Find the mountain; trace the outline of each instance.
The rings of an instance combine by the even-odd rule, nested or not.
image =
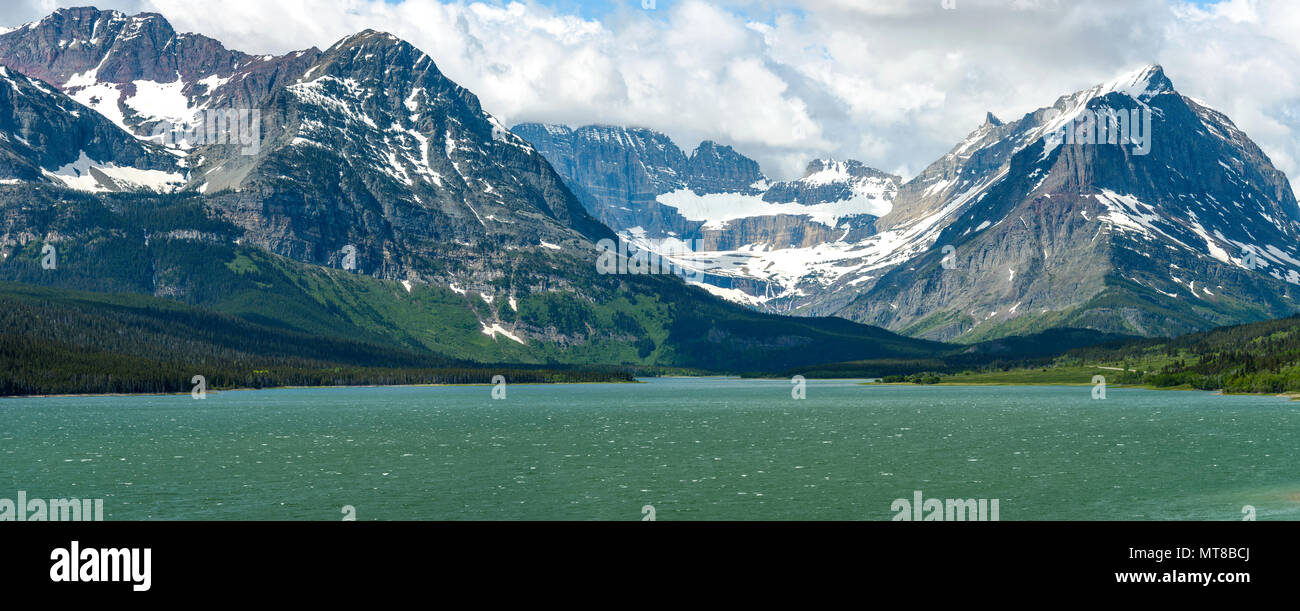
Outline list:
[[[607,226],[617,229],[634,226],[652,227],[656,235],[686,234],[698,225],[656,202],[656,195],[685,187],[688,157],[663,134],[645,129],[590,126],[576,130],[563,126],[523,124],[513,127],[512,131],[532,144],[548,161],[590,213]]]
[[[357,248],[356,269],[386,278],[487,290],[529,251],[536,259],[567,244],[613,236],[607,228],[590,218],[539,154],[483,110],[475,96],[446,78],[425,53],[391,35],[368,30],[337,42],[301,75],[272,92],[263,103],[260,151],[249,156],[239,144],[214,144],[196,149],[192,187],[206,194],[222,215],[244,228],[247,239],[276,253],[322,264],[338,264],[347,245]]]
[[[1278,317],[1295,312],[1300,255],[1294,248],[1300,233],[1300,213],[1288,181],[1256,145],[1223,114],[1177,92],[1160,66],[1147,66],[1111,81],[1058,99],[1056,103],[1006,124],[991,117],[964,141],[900,189],[892,212],[879,220],[881,243],[893,242],[889,255],[897,261],[888,271],[864,283],[862,294],[837,315],[923,337],[968,341],[1059,327],[1080,327],[1121,334],[1167,336],[1234,323]],[[1111,124],[1116,112],[1129,119],[1128,140],[1094,142],[1098,123]]]
[[[523,124],[509,131],[419,49],[391,35],[367,29],[326,48],[263,57],[233,51],[201,35],[176,33],[160,15],[66,8],[0,37],[0,252],[0,279],[73,288],[161,296],[298,332],[326,334],[480,361],[609,363],[746,370],[879,358],[929,358],[953,349],[929,340],[972,342],[1017,335],[1050,338],[1055,329],[1085,329],[1112,335],[1169,335],[1293,313],[1300,276],[1300,214],[1286,178],[1229,118],[1179,93],[1157,65],[1070,95],[1012,122],[986,115],[983,126],[909,182],[853,161],[813,160],[799,179],[774,182],[754,162],[727,145],[706,141],[687,154],[662,133],[640,128]],[[605,274],[597,243],[617,235],[699,275],[690,284],[672,275]],[[247,122],[253,140],[160,138],[158,126],[186,130],[209,126],[214,114]],[[1122,111],[1134,141],[1092,143],[1096,120]],[[57,274],[35,264],[46,244],[59,246]],[[799,320],[759,313],[749,308],[805,315]]]
[[[776,312],[805,308],[807,313],[828,312],[833,308],[807,309],[832,293],[844,261],[858,258],[852,245],[875,232],[875,220],[887,212],[901,179],[853,161],[814,160],[799,180],[773,183],[761,173],[758,164],[729,147],[705,140],[688,156],[664,134],[647,129],[591,125],[573,129],[566,126],[525,123],[512,129],[543,153],[590,212],[632,242],[669,254],[673,260],[702,273],[702,286],[723,297]]]
[[[320,51],[313,48],[279,56],[265,55],[256,56],[226,49],[220,42],[199,34],[177,33],[163,16],[153,13],[130,15],[117,11],[86,7],[61,9],[39,21],[15,29],[0,36],[0,64],[48,83],[132,133],[147,138],[161,123],[180,131],[202,122],[201,111],[220,108],[252,109],[273,90],[299,75],[320,56]],[[190,142],[168,142],[181,149],[190,148]]]
[[[838,319],[773,317],[725,302],[670,275],[603,274],[596,242],[615,234],[589,214],[541,154],[482,109],[476,97],[447,78],[427,55],[390,34],[364,30],[325,50],[260,58],[229,50],[202,36],[175,33],[159,15],[69,9],[0,36],[0,60],[13,75],[26,68],[48,85],[52,115],[36,132],[93,111],[68,104],[84,99],[109,122],[98,123],[117,140],[174,158],[186,175],[176,192],[131,188],[116,192],[80,192],[26,175],[0,185],[0,279],[55,287],[158,296],[294,333],[387,345],[477,362],[580,363],[680,367],[727,371],[772,371],[817,361],[927,354],[945,346]],[[254,109],[256,141],[155,142],[159,120],[199,121],[245,104]],[[742,180],[730,167],[733,158],[720,148],[696,159],[699,180]],[[167,85],[168,113],[141,112],[156,84]],[[41,266],[44,247],[57,247],[58,266]],[[16,138],[25,132],[5,131],[0,138]]]
[[[813,162],[800,180],[773,184],[763,178],[743,187],[734,181],[693,188],[684,155],[663,135],[643,129],[522,125],[515,129],[548,157],[588,208],[629,238],[669,237],[701,240],[696,251],[675,258],[710,272],[708,281],[715,293],[739,303],[807,315],[834,315],[919,337],[967,342],[1074,327],[1117,335],[1166,336],[1288,315],[1298,308],[1300,212],[1286,177],[1227,116],[1177,92],[1161,67],[1152,64],[1057,100],[1054,104],[1007,123],[988,112],[982,125],[940,159],[906,182],[855,163]]]
[[[103,117],[37,80],[0,66],[0,182],[53,182],[86,191],[114,191],[126,189],[174,189],[183,184],[185,177],[179,160],[161,148],[135,139]]]
[[[107,294],[0,282],[0,396],[66,393],[143,393],[190,392],[194,375],[202,375],[208,388],[257,388],[289,385],[304,386],[476,383],[488,385],[497,374],[514,383],[633,381],[629,372],[610,367],[487,366],[384,345],[291,331],[160,298],[126,294]]]
[[[762,314],[716,299],[669,276],[601,276],[589,267],[572,268],[568,253],[546,249],[551,258],[538,261],[523,256],[513,263],[531,273],[551,265],[550,288],[515,285],[507,276],[489,292],[435,284],[400,282],[280,256],[245,241],[243,228],[214,215],[202,194],[83,193],[50,184],[0,184],[0,280],[59,288],[160,296],[284,331],[349,342],[364,342],[480,363],[587,364],[680,367],[714,371],[775,371],[825,360],[919,357],[952,348],[944,344],[901,337],[884,330],[839,319],[795,318]],[[58,268],[46,269],[41,265],[44,245],[57,246]]]

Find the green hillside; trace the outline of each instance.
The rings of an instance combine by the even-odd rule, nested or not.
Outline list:
[[[584,382],[632,381],[632,372],[617,368],[477,364],[377,344],[295,332],[253,323],[240,318],[163,299],[125,294],[111,295],[0,282],[0,396],[75,393],[161,393],[190,391],[194,375],[203,375],[208,388],[254,388],[291,385],[320,386],[378,384],[488,383],[498,374],[510,383]]]
[[[1231,393],[1300,393],[1300,315],[1291,317],[1248,324],[1228,326],[1169,339],[1127,339],[1074,348],[1058,356],[1045,357],[1005,358],[981,363],[950,358],[928,361],[894,362],[892,367],[874,367],[886,381],[951,384],[1091,384],[1093,375],[1104,375],[1108,383],[1153,388],[1221,391]],[[863,374],[870,364],[843,363],[821,366],[815,370],[835,372],[842,370]]]
[[[0,185],[0,210],[11,236],[19,228],[31,238],[5,246],[0,281],[109,293],[159,296],[282,331],[375,344],[472,363],[571,364],[686,368],[719,372],[776,371],[807,364],[868,358],[919,358],[949,348],[943,344],[913,339],[836,318],[792,318],[760,313],[722,301],[669,276],[603,276],[578,252],[541,249],[518,251],[507,261],[497,289],[511,301],[435,284],[403,283],[283,257],[240,242],[237,227],[211,215],[197,195],[87,195],[54,187]],[[535,337],[522,342],[484,332],[498,321],[504,328],[529,328]],[[42,269],[42,248],[48,243],[57,247],[57,267]],[[554,283],[536,283],[559,269],[565,272]]]
[[[1116,363],[1129,372],[1121,376],[1124,381],[1160,388],[1188,388],[1236,393],[1273,393],[1300,392],[1300,315],[1286,318],[1225,327],[1166,340],[1146,340],[1104,345],[1074,351],[1060,358],[1060,362]]]

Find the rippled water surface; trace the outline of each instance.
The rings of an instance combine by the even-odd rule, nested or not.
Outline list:
[[[921,490],[926,498],[999,499],[1001,520],[1084,519],[1242,519],[1242,506],[1253,505],[1260,519],[1300,519],[1300,404],[1273,397],[1227,397],[1204,393],[1110,389],[1107,400],[1093,401],[1088,387],[953,387],[865,386],[852,381],[809,381],[806,400],[792,400],[789,382],[724,379],[655,379],[643,384],[509,386],[506,400],[492,400],[490,387],[416,387],[264,390],[211,393],[201,402],[188,396],[0,398],[0,498],[15,498],[19,489],[32,498],[104,498],[106,519],[288,519],[339,520],[343,506],[354,506],[357,519],[641,519],[644,505],[654,505],[657,519],[892,519],[891,503]]]

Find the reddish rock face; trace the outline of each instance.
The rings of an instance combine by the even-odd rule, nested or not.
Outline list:
[[[0,36],[0,64],[43,81],[111,116],[114,110],[123,117],[120,125],[138,134],[147,134],[158,119],[139,113],[127,102],[138,93],[136,80],[167,84],[180,82],[179,91],[190,108],[251,108],[277,87],[297,77],[321,55],[315,48],[276,56],[257,56],[226,49],[220,42],[199,34],[177,33],[160,14],[144,13],[132,16],[113,10],[103,11],[86,7],[60,10],[43,19]]]

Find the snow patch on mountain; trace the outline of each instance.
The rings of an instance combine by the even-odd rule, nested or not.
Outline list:
[[[117,84],[92,82],[91,84],[82,86],[71,90],[70,97],[104,116],[118,126],[129,133],[133,133],[127,124],[119,104],[122,93]]]
[[[525,341],[510,331],[506,329],[499,323],[494,323],[490,325],[481,322],[482,329],[482,333],[494,339],[499,334],[522,345],[525,345]]]
[[[794,202],[774,202],[764,201],[763,196],[738,193],[714,193],[698,194],[690,189],[682,189],[658,196],[656,201],[674,208],[687,219],[705,222],[704,229],[723,229],[732,221],[739,219],[764,216],[789,215],[805,216],[814,221],[832,228],[837,227],[841,218],[848,216],[866,214],[882,216],[890,210],[890,201],[884,197],[883,184],[880,189],[857,191],[852,198],[821,204],[807,205]]]
[[[146,80],[138,80],[133,82],[137,93],[124,101],[125,105],[133,110],[145,121],[166,121],[174,125],[187,125],[193,122],[195,111],[190,104],[190,100],[181,92],[186,84],[178,72],[176,80],[168,83],[162,83]]]
[[[158,192],[173,192],[185,183],[184,174],[159,170],[146,170],[93,160],[82,150],[78,159],[53,170],[42,170],[45,175],[75,189],[90,192],[99,192],[129,190],[150,190]]]

